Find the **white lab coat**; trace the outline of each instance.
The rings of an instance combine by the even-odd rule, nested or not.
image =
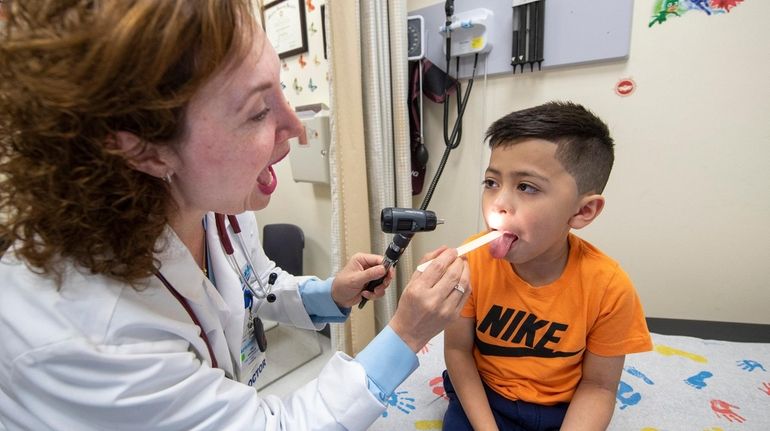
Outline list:
[[[149,277],[138,290],[124,283],[71,266],[64,275],[63,284],[58,291],[53,281],[29,270],[8,251],[0,264],[0,429],[15,430],[311,430],[365,430],[386,408],[369,392],[364,368],[345,354],[336,353],[317,378],[287,397],[259,396],[255,389],[237,381],[243,326],[243,296],[238,278],[227,263],[216,232],[213,217],[209,215],[207,237],[217,288],[209,283],[177,236],[168,228],[163,238],[167,246],[157,257],[161,262],[161,272],[189,303],[207,334],[220,368],[211,368],[208,350],[190,316],[156,277]],[[282,272],[275,284],[276,302],[263,304],[259,312],[262,317],[306,328],[314,328],[301,302],[295,277]],[[264,282],[275,266],[262,252],[255,219],[250,213],[239,216],[244,237]],[[239,246],[235,245],[237,261],[245,266]]]

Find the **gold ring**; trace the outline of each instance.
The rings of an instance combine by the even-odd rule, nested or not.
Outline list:
[[[466,293],[465,292],[465,288],[463,287],[458,283],[452,288],[462,294]]]

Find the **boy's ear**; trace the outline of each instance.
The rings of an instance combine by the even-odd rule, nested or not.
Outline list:
[[[602,211],[604,206],[605,200],[603,196],[598,194],[585,195],[580,200],[580,206],[577,212],[570,218],[568,223],[571,228],[580,229],[590,224]]]
[[[160,147],[151,143],[144,141],[134,134],[129,132],[119,131],[114,134],[108,145],[119,151],[129,164],[133,168],[139,171],[158,178],[163,178],[173,170],[166,160]]]

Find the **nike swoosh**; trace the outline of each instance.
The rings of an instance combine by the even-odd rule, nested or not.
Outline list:
[[[583,349],[573,352],[563,352],[544,349],[538,349],[522,347],[505,347],[486,343],[476,338],[475,343],[482,355],[491,356],[516,357],[533,357],[550,358],[567,357],[577,355],[585,349]]]

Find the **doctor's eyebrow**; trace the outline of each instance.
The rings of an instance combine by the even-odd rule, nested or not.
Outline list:
[[[265,82],[248,89],[242,99],[241,98],[237,105],[236,113],[240,113],[246,106],[248,102],[255,94],[263,92],[270,88],[271,84],[270,82]]]

